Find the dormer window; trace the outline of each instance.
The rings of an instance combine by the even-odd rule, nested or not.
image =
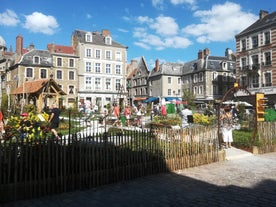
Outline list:
[[[92,42],[92,34],[91,33],[87,33],[85,36],[86,43],[87,42]]]
[[[112,44],[112,38],[110,36],[106,36],[108,37],[105,37],[105,44],[110,45]]]
[[[34,64],[40,64],[40,58],[38,56],[34,56],[36,57],[33,57],[33,60]]]

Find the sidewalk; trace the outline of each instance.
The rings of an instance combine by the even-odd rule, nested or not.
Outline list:
[[[13,202],[0,205],[4,207],[17,206],[26,207],[24,206],[57,207],[57,206],[76,207],[96,206],[103,207],[107,206],[114,207],[128,207],[132,206],[137,207],[157,206],[166,207],[191,206],[195,207],[202,206],[220,206],[224,207],[231,206],[244,206],[248,207],[263,206],[276,206],[276,153],[269,153],[261,155],[255,155],[232,147],[226,150],[226,160],[224,161],[182,170],[176,172],[153,175],[119,183],[99,187],[92,189],[67,193],[30,200]]]

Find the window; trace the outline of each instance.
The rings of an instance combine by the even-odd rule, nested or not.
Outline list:
[[[99,78],[95,78],[95,89],[101,89],[101,79]]]
[[[91,62],[86,62],[86,72],[91,72]]]
[[[181,84],[181,78],[178,78],[178,84]]]
[[[258,55],[253,55],[252,57],[251,55],[252,63],[252,69],[255,70],[259,69],[259,60]]]
[[[26,77],[29,78],[33,78],[33,69],[31,68],[26,68]]]
[[[86,77],[85,80],[85,89],[92,89],[92,78],[90,77]]]
[[[241,69],[244,70],[245,70],[247,65],[247,61],[246,57],[242,57],[244,58],[241,58]]]
[[[96,50],[95,53],[95,57],[99,59],[101,56],[100,50]]]
[[[74,59],[69,59],[69,67],[74,67]]]
[[[246,50],[246,39],[243,39],[241,42],[241,49],[242,51]]]
[[[57,70],[56,73],[56,78],[58,79],[62,79],[62,71],[61,70]]]
[[[39,64],[40,62],[40,58],[37,56],[35,56],[33,62],[34,60],[34,64]]]
[[[258,46],[258,36],[256,35],[257,36],[253,36],[252,39],[252,48],[257,48]]]
[[[195,73],[193,78],[194,78],[193,82],[196,83],[198,82],[198,75],[196,74]]]
[[[227,81],[227,73],[223,73],[223,81]]]
[[[105,54],[106,57],[105,58],[109,60],[111,59],[111,51],[106,51],[106,56]]]
[[[47,78],[47,70],[45,69],[41,69],[40,72],[40,78],[43,79]]]
[[[95,72],[97,73],[101,73],[101,64],[99,63],[95,63]]]
[[[121,66],[120,65],[116,65],[116,74],[121,74]]]
[[[107,78],[105,83],[106,87],[105,89],[107,90],[111,90],[111,79],[109,78]]]
[[[120,89],[121,84],[121,80],[120,79],[116,79],[115,86],[116,90],[119,91]]]
[[[69,80],[74,80],[74,71],[69,71]]]
[[[194,90],[194,94],[197,94],[197,87],[195,85]]]
[[[199,73],[199,82],[203,82],[203,73]]]
[[[168,77],[168,84],[171,84],[172,82],[172,81],[171,77]]]
[[[87,33],[85,37],[87,43],[88,42],[92,42],[92,34],[91,33]]]
[[[217,72],[213,72],[213,79],[211,80],[216,80],[218,75],[218,73]]]
[[[120,61],[121,59],[122,61],[122,56],[120,51],[119,53],[117,50],[115,57],[115,59]]]
[[[106,74],[110,74],[111,72],[111,64],[106,64]]]
[[[73,85],[69,85],[69,94],[74,94],[74,86]]]
[[[110,36],[106,36],[108,37],[105,37],[105,44],[110,45],[111,45],[112,41],[111,37]]]
[[[268,31],[264,33],[264,38],[265,44],[270,44],[270,32]]]
[[[272,79],[271,81],[272,77],[271,79],[271,73],[270,72],[266,72],[265,74],[264,72],[264,78],[265,78],[264,82],[264,86],[267,86],[265,87],[270,86],[272,85]]]
[[[172,95],[172,90],[170,89],[168,89],[168,94],[169,96]]]
[[[265,59],[264,57],[265,61],[265,65],[268,66],[266,65],[271,65],[271,53],[270,52],[266,52],[264,53]]]
[[[57,58],[57,66],[62,66],[62,58]]]
[[[91,53],[92,53],[91,49],[87,48],[89,49],[86,49],[86,57],[91,57]]]
[[[252,87],[255,88],[259,87],[259,75],[252,75]]]

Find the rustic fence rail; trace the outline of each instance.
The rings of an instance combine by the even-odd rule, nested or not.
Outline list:
[[[219,149],[217,135],[217,130],[213,127],[196,126],[185,129],[174,129],[166,127],[162,128],[152,128],[152,130],[113,132],[93,134],[88,136],[80,133],[72,135],[57,142],[49,139],[43,139],[28,141],[23,141],[19,139],[12,141],[5,141],[0,144],[0,202],[5,202],[13,200],[28,199],[53,194],[89,188],[135,178],[143,176],[187,168],[219,161]]]
[[[257,126],[258,128],[258,134],[257,139],[255,145],[257,145],[258,149],[258,153],[262,154],[263,153],[276,152],[276,122],[259,122]]]

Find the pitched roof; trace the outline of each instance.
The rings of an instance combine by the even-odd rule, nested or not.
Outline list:
[[[55,44],[49,44],[48,43],[47,48],[51,53],[55,53],[70,54],[74,54],[74,50],[72,46],[57,45]]]
[[[29,81],[25,82],[24,85],[19,86],[19,87],[12,91],[11,94],[17,94],[30,93],[28,94],[36,93],[47,85],[48,83],[52,85],[57,89],[58,89],[59,94],[63,95],[67,95],[66,94],[58,85],[53,79],[37,79],[39,80]],[[24,89],[23,87],[24,86]]]
[[[274,13],[268,14],[262,18],[258,20],[254,23],[241,32],[237,35],[235,36],[242,36],[247,34],[248,33],[252,33],[256,31],[258,31],[264,28],[270,27],[274,24],[275,26],[276,22],[276,12],[272,12]]]
[[[85,40],[85,36],[88,32],[87,31],[75,30],[73,35],[78,38],[79,42],[89,44],[93,44],[106,46],[105,40],[105,36],[100,33],[96,31],[97,32],[90,32],[92,35],[92,42],[86,42]],[[127,48],[127,47],[117,42],[115,42],[112,38],[112,44],[107,46],[123,48]]]

